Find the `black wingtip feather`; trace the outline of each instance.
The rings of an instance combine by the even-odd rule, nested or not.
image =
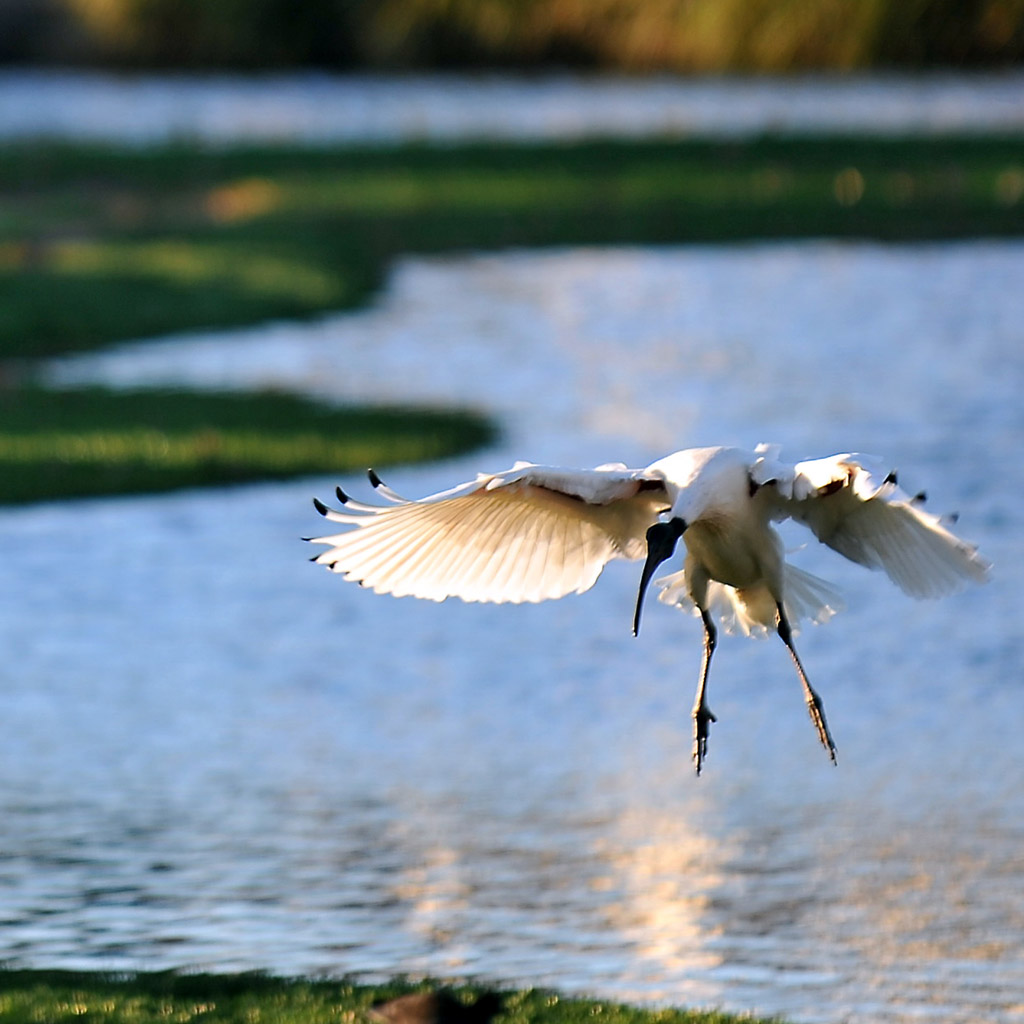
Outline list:
[[[888,473],[883,482],[883,483],[888,484],[898,485],[898,475],[895,469]]]
[[[367,471],[368,478],[372,486],[376,489],[382,485],[382,481],[373,468],[369,468]]]
[[[339,501],[343,504],[347,504],[349,500],[349,496],[344,492],[340,486],[336,486],[335,491],[337,497]]]
[[[314,496],[313,501],[314,507],[319,514],[326,516],[329,510],[327,506],[317,498]]]

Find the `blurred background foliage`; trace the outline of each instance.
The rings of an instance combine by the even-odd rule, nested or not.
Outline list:
[[[314,67],[338,70],[524,69],[547,66],[597,70],[703,73],[1006,66],[1024,58],[1024,0],[301,0],[32,0],[2,0],[0,7],[0,61],[172,69],[237,69]]]

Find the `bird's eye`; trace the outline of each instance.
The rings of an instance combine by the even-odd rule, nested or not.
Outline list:
[[[648,544],[667,544],[678,540],[686,528],[684,521],[677,516],[666,522],[658,521],[646,530],[646,536]]]
[[[667,539],[668,531],[668,524],[660,521],[653,524],[646,532],[646,536],[648,544],[661,542]]]

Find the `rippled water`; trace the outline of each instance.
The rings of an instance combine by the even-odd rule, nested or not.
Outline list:
[[[716,724],[704,777],[692,776],[689,714],[700,654],[700,624],[655,602],[639,640],[629,636],[637,566],[614,564],[589,594],[535,607],[441,605],[374,596],[308,564],[300,535],[318,529],[309,496],[329,497],[334,480],[0,510],[4,589],[0,767],[0,941],[18,964],[478,977],[617,997],[783,1014],[798,1022],[1020,1021],[1024,1010],[1024,630],[1020,620],[1024,471],[1024,243],[1010,242],[901,247],[835,244],[572,251],[403,262],[375,309],[312,323],[169,341],[58,365],[62,378],[301,386],[327,396],[473,402],[502,416],[507,433],[499,448],[456,463],[385,474],[399,490],[419,494],[522,457],[565,464],[644,463],[686,444],[781,442],[793,458],[853,449],[884,454],[935,509],[961,511],[961,529],[997,563],[993,583],[939,603],[915,603],[875,576],[814,545],[794,559],[842,585],[849,610],[797,639],[806,667],[825,700],[840,753],[835,769],[820,750],[782,644],[723,638],[710,684]]]

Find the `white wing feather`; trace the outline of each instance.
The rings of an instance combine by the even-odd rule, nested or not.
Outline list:
[[[919,502],[900,489],[892,475],[879,483],[865,467],[866,458],[848,453],[786,466],[769,457],[755,465],[751,478],[762,487],[758,494],[771,503],[773,519],[791,518],[808,526],[820,541],[855,562],[886,573],[903,591],[915,597],[938,597],[954,591],[969,582],[985,582],[990,566],[974,547],[952,533],[940,518],[925,511]]]
[[[350,526],[345,532],[311,539],[328,547],[313,560],[380,593],[440,600],[453,596],[477,602],[535,602],[589,589],[610,559],[643,557],[645,532],[665,505],[666,491],[657,474],[612,465],[592,470],[569,470],[519,463],[508,472],[489,476],[416,501],[405,501],[388,491],[389,506],[377,506],[346,499],[345,511],[316,506],[327,519]]]

